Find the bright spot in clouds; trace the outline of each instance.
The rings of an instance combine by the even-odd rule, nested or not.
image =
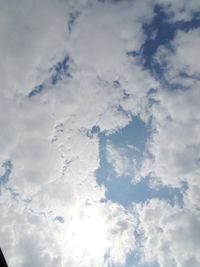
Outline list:
[[[77,248],[78,249],[86,251],[86,253],[90,253],[96,257],[106,246],[107,238],[107,234],[106,232],[107,230],[105,218],[104,219],[98,210],[94,208],[87,207],[86,209],[75,216],[70,222],[70,230],[76,241],[75,241]]]

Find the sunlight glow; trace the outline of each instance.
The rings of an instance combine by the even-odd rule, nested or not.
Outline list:
[[[101,256],[102,252],[104,253],[105,247],[106,249],[107,235],[107,230],[105,218],[103,218],[99,209],[95,209],[94,207],[87,207],[75,215],[71,221],[71,230],[73,237],[72,237],[75,242],[76,249],[79,251],[84,251],[88,254],[90,255]]]

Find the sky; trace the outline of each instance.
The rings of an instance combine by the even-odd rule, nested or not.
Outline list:
[[[200,2],[196,0],[22,0],[12,1],[0,0],[0,127],[0,246],[10,267],[192,267],[200,267],[200,88]]]

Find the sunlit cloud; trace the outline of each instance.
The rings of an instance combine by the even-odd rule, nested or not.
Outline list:
[[[200,121],[199,101],[200,97],[199,83],[200,7],[198,1],[173,1],[169,0],[131,1],[98,0],[58,1],[21,1],[9,2],[0,0],[0,74],[0,122],[1,128],[0,149],[0,245],[10,266],[85,267],[147,267],[196,267],[200,265],[199,240],[200,147],[199,129]]]

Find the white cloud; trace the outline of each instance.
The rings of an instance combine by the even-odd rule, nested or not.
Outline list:
[[[200,232],[199,211],[197,210],[184,208],[182,209],[177,206],[172,206],[166,202],[161,200],[152,200],[142,205],[137,205],[140,221],[139,225],[141,233],[143,233],[143,238],[142,243],[145,260],[153,262],[157,261],[161,267],[175,266],[180,267],[198,266],[200,264],[199,249],[199,238]]]
[[[199,50],[199,29],[186,32],[179,31],[176,36],[174,41],[171,42],[173,52],[169,50],[165,47],[161,47],[156,56],[160,64],[166,64],[164,76],[169,85],[161,88],[153,95],[154,103],[151,110],[153,117],[152,123],[153,129],[152,137],[149,143],[149,151],[151,155],[144,163],[142,175],[151,175],[153,181],[157,184],[164,186],[176,187],[182,190],[183,198],[183,204],[176,202],[175,207],[163,200],[154,199],[142,205],[137,205],[139,222],[139,228],[142,232],[141,244],[141,251],[143,251],[145,260],[152,262],[157,261],[161,267],[175,266],[180,267],[199,266],[200,262],[199,253],[199,235],[200,231],[199,212],[199,178],[200,172],[199,163],[200,153],[199,155],[200,142],[199,135],[200,115],[199,108],[200,86],[198,78],[199,72],[199,64],[195,58],[198,58]],[[178,83],[187,90],[180,87],[174,88],[170,88],[171,83]],[[181,72],[185,72],[186,76],[180,76]]]
[[[101,4],[93,1],[44,1],[1,2],[0,51],[1,60],[0,69],[2,76],[0,83],[1,96],[0,101],[1,148],[0,163],[10,159],[14,167],[7,183],[1,187],[1,216],[0,221],[1,241],[10,266],[88,266],[108,266],[113,263],[123,266],[127,255],[134,247],[134,231],[135,223],[132,215],[117,204],[102,202],[105,197],[105,189],[97,184],[95,172],[99,166],[99,140],[97,135],[89,136],[88,132],[95,126],[99,126],[101,131],[113,132],[129,123],[132,114],[138,113],[142,108],[142,102],[150,86],[155,83],[153,79],[126,55],[127,51],[138,48],[143,38],[141,22],[149,18],[153,11],[147,5],[135,4],[123,3],[113,7],[110,3]],[[70,70],[71,78],[65,76],[54,86],[50,84],[52,67],[67,55],[70,57]],[[67,24],[70,12],[81,11],[80,16],[74,24],[72,32],[68,31]],[[44,90],[29,99],[28,94],[40,83],[44,83]],[[124,99],[124,89],[130,94],[130,100]],[[121,85],[117,87],[113,85],[114,80],[120,80]],[[54,218],[62,216],[65,222],[61,223]],[[120,104],[129,114],[118,108]],[[91,35],[96,41],[91,43]],[[140,8],[141,12],[137,12],[136,7]],[[82,240],[88,238],[87,244]],[[136,73],[132,79],[132,71]],[[97,247],[93,246],[95,240]]]
[[[0,1],[1,7],[0,39],[1,37],[0,52],[1,62],[0,67],[1,75],[1,90],[4,90],[6,95],[18,92],[26,94],[30,91],[37,85],[43,82],[47,76],[50,68],[54,64],[61,60],[66,51],[66,43],[68,34],[66,25],[68,14],[65,13],[61,2],[53,1],[50,2],[45,0],[41,1],[21,1],[9,2],[2,0]]]
[[[153,1],[122,1],[114,5],[111,0],[104,3],[96,1],[25,1],[8,3],[1,0],[0,53],[1,58],[0,69],[2,76],[0,83],[1,96],[0,101],[1,148],[0,163],[10,159],[14,167],[7,183],[1,187],[0,200],[1,205],[0,232],[4,250],[10,266],[88,266],[107,267],[113,264],[125,266],[126,255],[135,249],[134,232],[136,225],[133,215],[118,204],[105,201],[105,188],[97,184],[95,174],[99,166],[99,138],[97,134],[88,134],[94,125],[107,133],[114,132],[128,124],[132,115],[140,114],[142,119],[147,120],[152,116],[155,129],[148,147],[153,159],[147,159],[143,174],[152,173],[163,185],[182,186],[182,181],[186,182],[188,187],[183,199],[183,208],[171,206],[164,201],[154,200],[138,207],[139,224],[144,236],[143,244],[146,260],[157,260],[161,267],[169,267],[175,261],[178,267],[198,266],[199,262],[199,222],[198,217],[199,187],[199,156],[200,141],[198,137],[199,129],[199,83],[197,79],[179,77],[180,71],[185,71],[190,75],[199,74],[199,63],[195,60],[199,55],[199,31],[179,32],[172,44],[175,52],[171,53],[164,48],[157,55],[157,60],[167,60],[168,67],[165,77],[170,82],[175,81],[192,88],[188,91],[160,89],[154,95],[155,102],[150,109],[147,93],[150,88],[158,87],[158,83],[125,52],[139,49],[145,37],[142,30],[142,23],[151,19],[153,15]],[[130,162],[122,151],[108,143],[107,150],[108,160],[119,175],[130,172]],[[69,69],[71,77],[64,76],[55,86],[51,84],[52,67],[66,56],[70,56]],[[197,3],[193,1],[187,13],[180,14],[182,2],[173,5],[174,12],[187,19]],[[70,33],[67,26],[71,12],[80,11]],[[28,94],[40,83],[44,83],[44,90],[29,99]],[[60,216],[64,219],[62,223],[55,219]],[[189,58],[187,50],[192,51]],[[118,87],[113,81],[118,80]]]
[[[159,177],[164,184],[174,186],[180,186],[182,181],[190,183],[194,183],[199,176],[200,172],[199,165],[199,153],[200,141],[198,137],[200,117],[199,107],[200,87],[199,81],[194,75],[199,75],[198,64],[194,59],[198,57],[199,30],[193,30],[188,32],[178,32],[175,39],[172,43],[172,47],[174,47],[174,52],[169,52],[166,48],[162,48],[157,55],[162,65],[164,59],[167,64],[167,68],[165,72],[165,78],[169,84],[174,83],[178,83],[182,86],[187,87],[187,90],[180,89],[162,88],[153,96],[156,101],[152,108],[153,119],[155,130],[150,143],[149,148],[152,155],[152,164],[149,165],[153,176]],[[181,72],[185,72],[189,77],[180,75]]]
[[[19,197],[15,197],[14,201],[10,201],[10,206],[1,205],[2,214],[0,224],[0,230],[1,238],[4,242],[2,244],[9,266],[34,266],[36,263],[39,267],[43,265],[50,266],[57,264],[60,266],[102,266],[106,266],[113,263],[120,265],[124,263],[127,253],[130,253],[134,247],[134,239],[133,235],[135,224],[132,214],[127,213],[120,205],[109,203],[100,203],[90,201],[80,204],[72,210],[65,209],[65,223],[61,223],[44,214],[37,213],[32,210],[27,209],[29,205],[21,201]]]
[[[109,142],[106,147],[106,154],[107,160],[112,166],[116,172],[119,176],[125,175],[129,173],[129,168],[130,168],[129,164],[129,160],[126,155],[126,152],[119,148],[116,148],[113,144]]]
[[[200,44],[200,29],[195,29],[188,32],[178,31],[175,38],[171,43],[173,50],[169,50],[165,47],[161,46],[156,56],[156,57],[161,65],[165,62],[166,66],[165,73],[166,79],[170,82],[180,83],[185,86],[188,87],[192,86],[196,86],[195,82],[192,78],[199,76],[200,65],[198,60],[196,60],[199,56],[199,50],[198,48]],[[183,73],[189,76],[191,76],[190,79],[186,76],[187,77],[180,76],[182,72]]]

